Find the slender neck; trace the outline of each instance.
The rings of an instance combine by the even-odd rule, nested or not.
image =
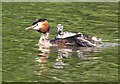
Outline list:
[[[44,46],[48,45],[49,41],[48,42],[49,36],[49,32],[46,33],[41,35],[40,40],[39,38],[39,43],[40,45],[44,45]]]
[[[58,35],[62,35],[63,33],[63,26],[60,24],[59,23],[57,27],[58,31]]]

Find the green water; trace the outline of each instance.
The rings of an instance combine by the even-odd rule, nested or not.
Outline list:
[[[118,39],[118,4],[116,3],[80,3],[82,2],[77,3],[73,3],[65,2],[67,3],[57,2],[59,3],[51,2],[49,3],[44,2],[40,3],[2,3],[2,27],[3,25],[2,32],[2,41],[3,39],[2,45],[3,49],[2,50],[2,81],[26,82],[41,81],[39,82],[46,81],[52,81],[62,81],[66,82],[70,81],[91,82],[117,82],[118,80],[118,46],[102,48],[67,48],[66,52],[65,49],[59,50],[59,48],[53,47],[49,48],[50,52],[45,54],[41,56],[39,50],[38,52],[38,48],[34,46],[38,41],[40,35],[38,32],[32,31],[25,31],[24,29],[32,24],[32,23],[36,18],[40,18],[42,17],[47,18],[50,24],[51,28],[50,34],[50,38],[54,38],[56,34],[56,27],[58,23],[62,23],[64,26],[64,30],[74,32],[81,32],[86,33],[90,35],[94,35],[99,37],[103,39],[104,40],[109,40],[109,42],[118,42],[113,39]],[[42,63],[41,61],[42,58]]]

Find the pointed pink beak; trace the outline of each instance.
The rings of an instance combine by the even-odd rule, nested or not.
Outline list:
[[[25,30],[29,30],[32,29],[32,26],[25,28]]]

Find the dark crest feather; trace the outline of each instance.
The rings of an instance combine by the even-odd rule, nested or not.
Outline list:
[[[40,18],[38,19],[36,19],[33,23],[32,25],[34,25],[38,23],[39,22],[41,22],[46,20],[48,19]]]

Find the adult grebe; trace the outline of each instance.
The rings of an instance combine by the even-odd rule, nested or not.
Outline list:
[[[58,35],[55,39],[49,40],[48,41],[49,37],[49,33],[50,27],[48,21],[45,19],[38,19],[34,21],[32,25],[32,26],[29,27],[24,30],[26,30],[33,29],[41,33],[42,33],[42,34],[39,40],[39,44],[38,42],[39,46],[43,45],[41,46],[49,46],[47,47],[56,45],[61,46],[81,46],[86,47],[84,46],[88,46],[92,47],[97,45],[96,44],[95,42],[96,42],[99,40],[95,41],[97,38],[95,36],[93,40],[92,38],[94,37],[88,37],[81,33],[77,33],[65,32],[61,31],[63,30],[63,26],[60,24],[59,23],[57,27],[58,29]]]

